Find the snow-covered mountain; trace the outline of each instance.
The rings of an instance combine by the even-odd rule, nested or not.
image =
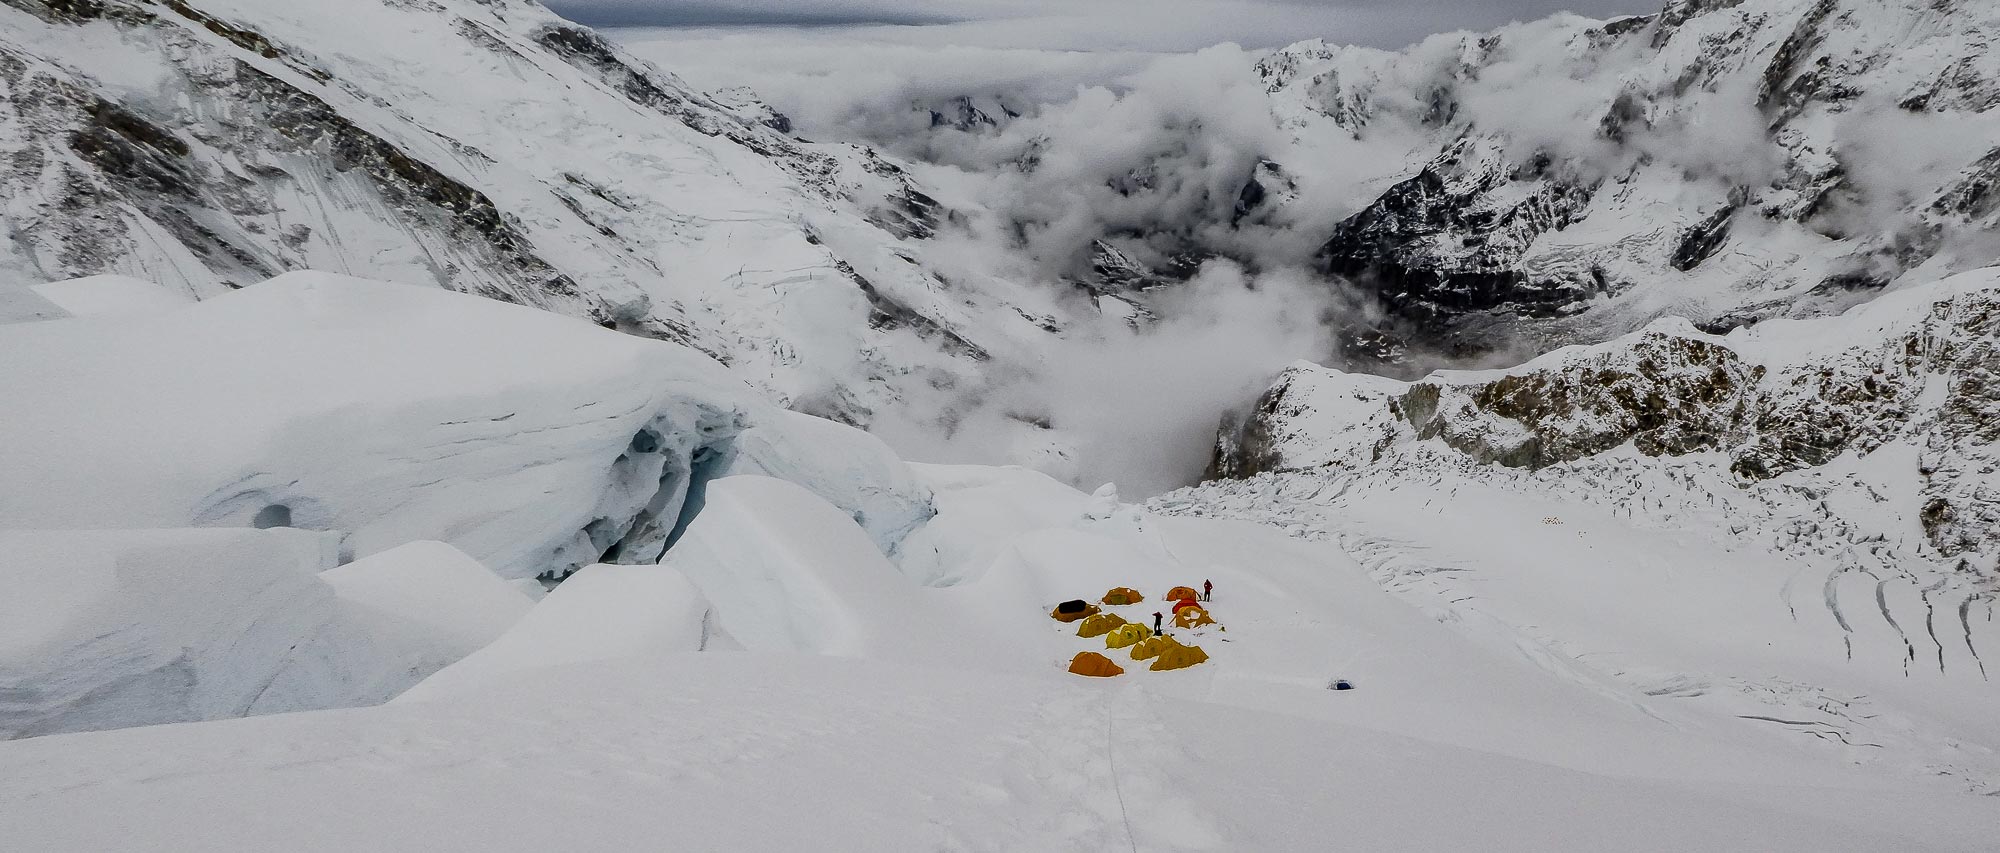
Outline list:
[[[950,288],[923,265],[917,245],[947,214],[896,165],[857,145],[817,145],[787,136],[787,121],[742,91],[707,96],[529,0],[270,2],[263,0],[8,0],[0,5],[0,149],[6,152],[0,274],[21,285],[103,273],[129,274],[204,298],[296,269],[318,269],[444,287],[586,318],[603,325],[693,346],[722,359],[785,404],[861,423],[902,384],[958,382],[986,355],[968,317],[992,313],[977,292]],[[980,328],[1043,332],[1006,310]]]
[[[874,95],[888,111],[859,136],[926,162],[914,171],[942,185],[964,171],[984,178],[966,216],[1011,236],[1044,276],[1146,305],[1144,291],[1190,278],[1202,261],[1223,256],[1258,271],[1294,267],[1351,287],[1365,310],[1344,310],[1345,348],[1314,358],[1407,375],[1453,355],[1519,359],[1564,344],[1604,340],[1674,315],[1716,331],[1769,317],[1832,314],[1886,290],[1986,265],[2000,252],[1993,184],[2000,175],[2000,64],[1993,53],[2000,12],[1992,3],[1919,0],[1672,0],[1657,14],[1602,22],[1566,15],[1486,32],[1443,34],[1396,52],[1309,41],[1262,54],[1220,49],[1160,61],[1059,103],[1021,105],[1009,77],[947,99],[920,85],[911,117],[898,119],[894,99]],[[966,107],[1000,100],[1009,110]]]
[[[1612,337],[1663,316],[1682,316],[1714,331],[1774,316],[1808,316],[1841,310],[1884,290],[1986,265],[2000,252],[2000,213],[1992,189],[2000,177],[1999,8],[1990,3],[1919,0],[1673,0],[1659,14],[1602,22],[1563,17],[1482,34],[1438,37],[1399,54],[1306,42],[1276,52],[1258,65],[1281,121],[1308,145],[1320,137],[1346,137],[1334,156],[1358,146],[1404,154],[1371,202],[1330,226],[1316,259],[1327,273],[1353,279],[1420,337],[1461,350],[1550,346]]]

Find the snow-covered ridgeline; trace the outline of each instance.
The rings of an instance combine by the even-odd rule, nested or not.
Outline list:
[[[1658,14],[1600,22],[1562,16],[1485,33],[1442,35],[1398,54],[1305,42],[1276,52],[1259,63],[1277,114],[1304,150],[1409,152],[1376,200],[1335,227],[1320,256],[1330,272],[1353,277],[1405,318],[1431,330],[1480,331],[1479,315],[1566,319],[1509,329],[1555,344],[1602,339],[1672,314],[1721,327],[1767,317],[1835,312],[1893,284],[1927,281],[1990,263],[2000,242],[1992,195],[2000,84],[1992,54],[2000,10],[1990,4],[1920,0],[1670,0]]]
[[[0,180],[11,203],[1,217],[0,275],[24,285],[101,273],[127,274],[202,298],[297,269],[331,270],[380,280],[430,284],[534,306],[709,351],[782,402],[858,421],[899,394],[894,384],[915,371],[946,382],[982,352],[965,311],[976,292],[948,298],[911,239],[929,234],[944,212],[893,163],[860,146],[811,144],[788,136],[783,118],[744,95],[713,99],[529,0],[335,3],[252,0],[8,0],[0,5],[0,146],[9,156]]]

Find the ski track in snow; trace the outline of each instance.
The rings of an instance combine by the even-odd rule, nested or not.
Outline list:
[[[1849,749],[1896,754],[1896,761],[1920,772],[1959,776],[1971,790],[2000,793],[2000,769],[1991,743],[1977,745],[1884,719],[1866,696],[1835,700],[1826,688],[1765,673],[1654,673],[1658,667],[1676,668],[1671,660],[1645,661],[1637,674],[1615,663],[1629,657],[1622,650],[1599,648],[1571,635],[1559,642],[1521,615],[1534,608],[1494,602],[1489,583],[1510,581],[1500,563],[1488,566],[1461,548],[1456,556],[1439,554],[1437,543],[1449,542],[1453,514],[1476,511],[1455,503],[1463,490],[1487,490],[1606,516],[1633,530],[1696,536],[1730,551],[1757,553],[1792,562],[1770,591],[1783,607],[1780,618],[1805,628],[1791,591],[1802,575],[1824,572],[1819,599],[1839,641],[1838,659],[1856,667],[1881,658],[1882,644],[1890,642],[1899,679],[1971,679],[1991,696],[1971,609],[1991,596],[1948,571],[1932,571],[1925,586],[1910,567],[1927,565],[1850,528],[1820,500],[1795,501],[1795,489],[1718,489],[1703,480],[1702,467],[1669,459],[1588,461],[1558,476],[1491,468],[1419,453],[1416,462],[1392,460],[1383,468],[1331,477],[1306,474],[1266,474],[1245,482],[1218,481],[1154,499],[1154,510],[1189,516],[1239,518],[1275,526],[1295,537],[1336,544],[1359,562],[1379,585],[1449,625],[1510,644],[1528,660],[1554,676],[1586,683],[1605,676],[1654,697],[1680,697],[1723,708],[1713,688],[1776,710],[1772,713],[1732,713],[1733,718],[1771,724]],[[1936,598],[1956,595],[1966,669],[1956,671],[1935,631]],[[1387,533],[1375,519],[1395,505],[1433,520],[1420,524],[1403,515],[1399,527],[1430,530],[1417,537]],[[1869,579],[1867,612],[1877,628],[1853,621],[1845,578]],[[1923,617],[1929,644],[1922,657],[1905,626]],[[1799,720],[1781,709],[1809,711],[1815,719]],[[1667,553],[1658,569],[1671,576],[1673,556]]]

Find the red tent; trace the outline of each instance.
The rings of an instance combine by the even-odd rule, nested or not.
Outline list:
[[[1173,610],[1177,615],[1182,610],[1188,608],[1198,608],[1199,604],[1195,599],[1189,598],[1178,600],[1174,605]]]

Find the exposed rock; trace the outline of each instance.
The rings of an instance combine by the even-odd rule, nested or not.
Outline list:
[[[1737,209],[1736,205],[1726,205],[1684,232],[1669,262],[1674,269],[1685,272],[1693,269],[1715,254],[1729,238],[1731,222]]]
[[[1470,463],[1536,470],[1580,462],[1624,447],[1646,458],[1715,454],[1715,466],[1746,486],[1876,453],[1893,444],[1907,449],[1920,461],[1907,475],[1923,499],[1922,526],[1938,554],[2000,552],[2000,274],[1988,269],[1885,297],[1842,316],[1715,337],[1673,320],[1606,344],[1562,350],[1500,373],[1440,372],[1411,384],[1299,365],[1287,370],[1241,421],[1224,424],[1209,476],[1236,479],[1266,472],[1360,465],[1403,443],[1436,440]]]
[[[1595,190],[1595,185],[1553,175],[1516,176],[1494,147],[1466,138],[1414,177],[1396,185],[1366,209],[1339,224],[1319,255],[1327,273],[1348,278],[1379,294],[1387,306],[1403,315],[1438,328],[1462,313],[1508,307],[1536,317],[1574,312],[1573,304],[1592,295],[1572,280],[1534,279],[1519,264],[1537,237],[1579,221]],[[1498,188],[1511,184],[1508,202],[1495,202]]]

